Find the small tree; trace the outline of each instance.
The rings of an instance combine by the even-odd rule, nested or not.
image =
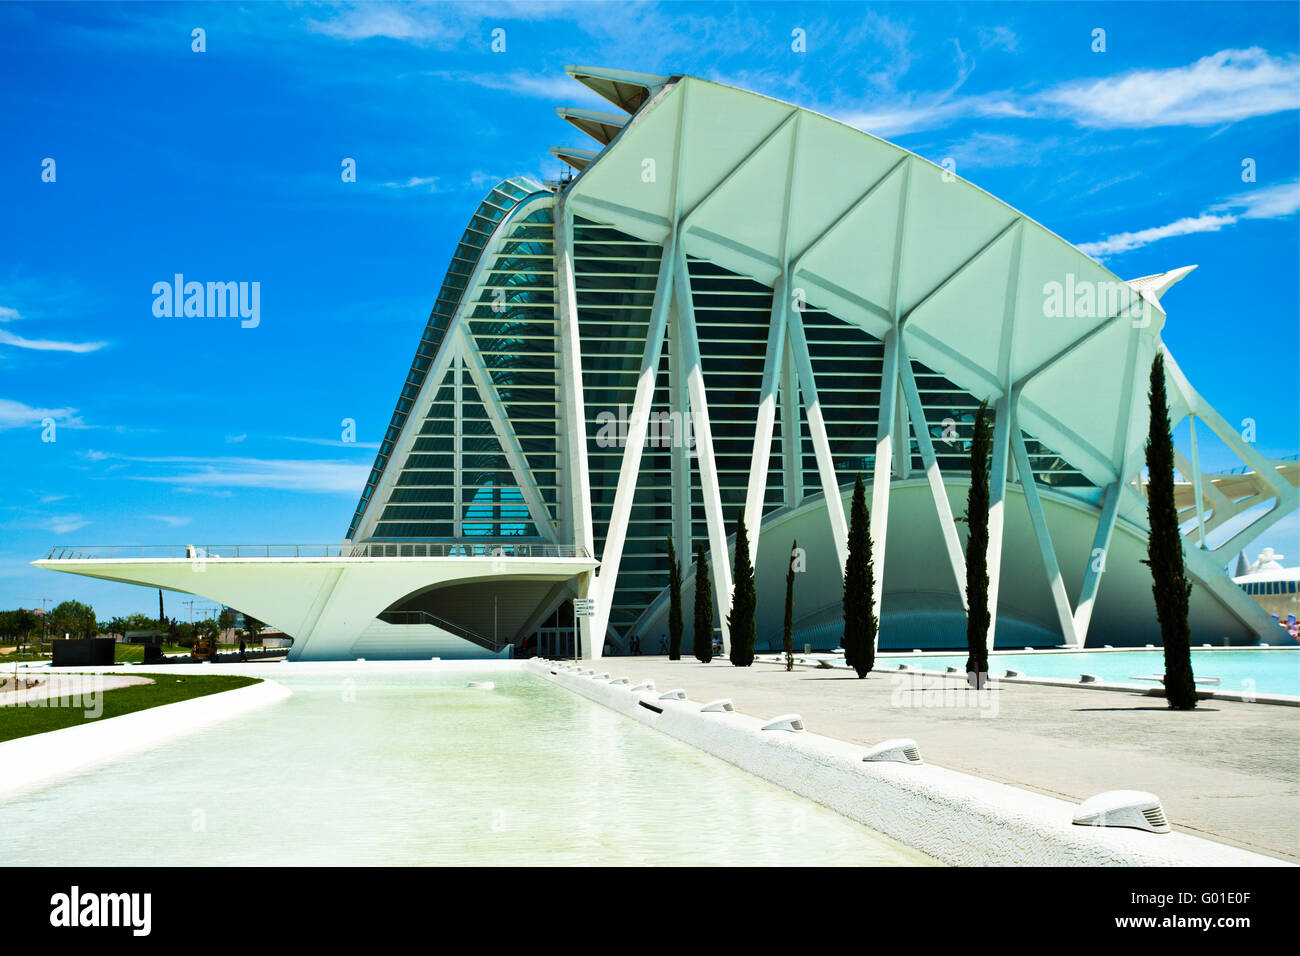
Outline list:
[[[700,541],[697,546],[695,568],[694,634],[693,632],[694,654],[699,661],[706,663],[711,662],[713,653],[713,604],[712,591],[707,562],[705,545]]]
[[[265,624],[256,618],[246,613],[243,615],[244,623],[244,630],[254,642],[258,641],[261,631],[265,628]]]
[[[1148,476],[1148,518],[1150,527],[1147,562],[1152,572],[1152,588],[1162,639],[1165,664],[1165,694],[1170,708],[1184,710],[1194,709],[1197,702],[1190,652],[1189,599],[1191,585],[1185,572],[1182,542],[1174,496],[1174,459],[1172,435],[1168,412],[1162,353],[1157,353],[1151,367],[1149,397],[1149,432],[1145,453]]]
[[[59,638],[66,634],[73,638],[85,638],[95,636],[98,631],[97,621],[92,606],[70,599],[61,603],[51,610],[49,618],[51,631],[55,638]]]
[[[856,671],[859,678],[864,678],[874,667],[875,645],[878,623],[874,610],[874,597],[875,585],[868,509],[865,502],[865,490],[860,473],[856,478],[851,507],[848,537],[848,553],[845,570],[843,598],[844,632],[843,643],[846,663]]]
[[[786,671],[792,671],[794,665],[793,648],[793,596],[795,569],[795,557],[798,551],[797,540],[793,540],[792,544],[791,553],[787,571],[784,615],[783,624],[783,648],[785,652]]]
[[[990,502],[989,467],[992,450],[992,429],[987,419],[987,399],[982,401],[976,412],[970,452],[969,467],[971,481],[964,520],[969,531],[966,552],[967,630],[968,658],[966,664],[967,681],[977,688],[982,687],[988,676],[987,637],[991,621],[989,607],[989,578],[987,564],[989,506]]]
[[[681,658],[681,644],[684,628],[681,588],[682,584],[681,566],[676,554],[671,535],[667,540],[670,571],[669,589],[670,595],[669,629],[670,633],[669,652],[669,659],[675,661]]]
[[[738,516],[733,574],[734,581],[731,609],[728,619],[731,643],[729,659],[733,665],[743,667],[751,666],[754,660],[756,639],[756,588],[754,572],[750,557],[746,526],[742,509]]]

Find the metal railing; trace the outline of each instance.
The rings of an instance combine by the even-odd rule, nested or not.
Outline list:
[[[45,560],[178,559],[196,561],[246,558],[426,558],[449,557],[524,558],[589,558],[588,552],[581,546],[559,545],[540,542],[490,541],[461,541],[457,542],[368,542],[353,544],[311,545],[294,545],[144,546],[53,546]]]
[[[495,653],[499,652],[510,646],[511,642],[497,641],[463,626],[438,617],[426,611],[414,610],[408,611],[385,612],[377,615],[379,620],[396,625],[430,625],[441,629]]]

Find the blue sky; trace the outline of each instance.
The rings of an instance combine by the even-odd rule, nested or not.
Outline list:
[[[1300,68],[1297,5],[1284,3],[537,4],[495,2],[441,5],[203,4],[0,4],[0,286],[0,608],[74,597],[92,602],[102,617],[155,607],[152,591],[41,572],[26,565],[56,543],[324,543],[341,539],[457,238],[478,199],[501,177],[558,175],[547,145],[590,145],[553,114],[554,105],[606,107],[561,71],[569,63],[702,76],[757,90],[834,116],[940,161],[1132,278],[1196,262],[1200,268],[1166,296],[1165,339],[1192,381],[1233,424],[1252,417],[1265,455],[1300,451],[1297,206],[1300,201]],[[151,287],[178,272],[193,280],[261,282],[261,320],[156,318]],[[1296,559],[1300,526],[1294,517],[1261,541]],[[342,158],[356,159],[357,182],[341,181]],[[1237,463],[1208,441],[1206,462]],[[206,52],[191,51],[193,29],[206,31]],[[343,442],[343,419],[356,420],[356,443]],[[805,30],[806,52],[792,51],[792,30]],[[492,52],[492,30],[505,30],[505,52]],[[55,442],[42,441],[42,419],[56,422]],[[1242,182],[1243,160],[1254,160],[1256,181]],[[42,182],[44,159],[54,159],[55,182]],[[1105,52],[1093,52],[1095,29],[1105,30]]]

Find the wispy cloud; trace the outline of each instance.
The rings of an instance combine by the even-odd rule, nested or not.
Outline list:
[[[1225,123],[1300,108],[1300,59],[1294,56],[1274,57],[1259,47],[1242,50],[1226,49],[1202,58],[1187,66],[1160,70],[1136,70],[1117,77],[1066,83],[1044,93],[1038,100],[1081,125],[1105,128],[1141,128],[1178,125],[1203,126]]]
[[[521,71],[498,73],[486,71],[430,71],[427,75],[444,81],[469,83],[482,88],[510,93],[520,96],[552,101],[559,105],[571,105],[570,101],[584,101],[603,105],[612,110],[612,106],[588,88],[562,72],[538,74]]]
[[[296,442],[331,447],[374,450],[379,448],[379,442],[366,442],[344,441],[340,439],[313,438],[307,437],[285,436],[285,440]]]
[[[40,523],[40,526],[57,534],[71,533],[92,523],[84,518],[81,514],[67,514],[63,515],[51,516]]]
[[[396,182],[392,181],[381,183],[383,187],[391,189],[426,189],[430,192],[437,192],[438,177],[423,177],[413,176],[408,178],[405,182]]]
[[[40,426],[48,418],[65,427],[84,427],[84,423],[78,415],[76,408],[46,408],[29,406],[21,402],[0,398],[0,430],[24,427]]]
[[[111,460],[135,465],[162,466],[148,469],[154,473],[124,475],[130,479],[176,485],[191,491],[237,488],[254,488],[322,493],[358,493],[370,471],[370,464],[351,464],[327,460],[260,459],[247,457],[208,458],[179,456],[159,457],[134,457],[91,451],[82,456],[91,461]]]
[[[1242,50],[1228,49],[1208,55],[1186,66],[1132,71],[1117,76],[1068,81],[1038,93],[995,92],[959,95],[974,67],[969,63],[960,66],[956,81],[944,90],[887,96],[879,107],[827,110],[844,121],[879,136],[897,136],[917,131],[940,128],[958,120],[1025,118],[1074,122],[1078,126],[1105,129],[1151,128],[1170,126],[1207,126],[1233,122],[1300,108],[1300,58],[1293,55],[1273,56],[1259,47]]]
[[[1277,219],[1294,215],[1300,208],[1300,180],[1252,191],[1241,193],[1211,207],[1197,216],[1184,217],[1167,224],[1138,231],[1115,234],[1094,242],[1081,244],[1077,247],[1086,254],[1097,258],[1129,251],[1172,237],[1209,232],[1216,232],[1243,219]]]
[[[58,351],[76,353],[86,353],[93,352],[105,347],[108,343],[102,341],[94,342],[76,342],[42,339],[32,339],[16,335],[5,329],[0,329],[0,344],[37,351]],[[0,307],[0,322],[14,321],[22,318],[18,310],[8,307]]]
[[[184,517],[168,515],[145,515],[144,517],[152,520],[156,520],[164,523],[171,527],[181,527],[190,524],[192,519],[189,517]]]
[[[543,3],[496,0],[489,2],[462,1],[454,3],[416,3],[401,5],[362,2],[335,8],[328,17],[307,19],[307,29],[320,34],[354,42],[383,38],[442,49],[447,49],[480,35],[485,48],[490,40],[487,24],[500,25],[507,21],[536,20],[572,16],[573,4],[554,2]]]

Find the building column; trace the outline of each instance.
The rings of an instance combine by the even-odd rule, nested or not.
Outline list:
[[[555,260],[556,264],[559,338],[559,361],[563,382],[561,416],[567,453],[564,470],[569,523],[574,545],[584,549],[588,555],[595,555],[586,434],[586,414],[583,388],[579,324],[573,256],[573,218],[562,195],[555,206]],[[583,659],[599,659],[603,654],[604,632],[594,633],[591,618],[581,618],[579,624]],[[584,575],[589,581],[579,583],[579,596],[599,598],[600,582],[592,575]]]

